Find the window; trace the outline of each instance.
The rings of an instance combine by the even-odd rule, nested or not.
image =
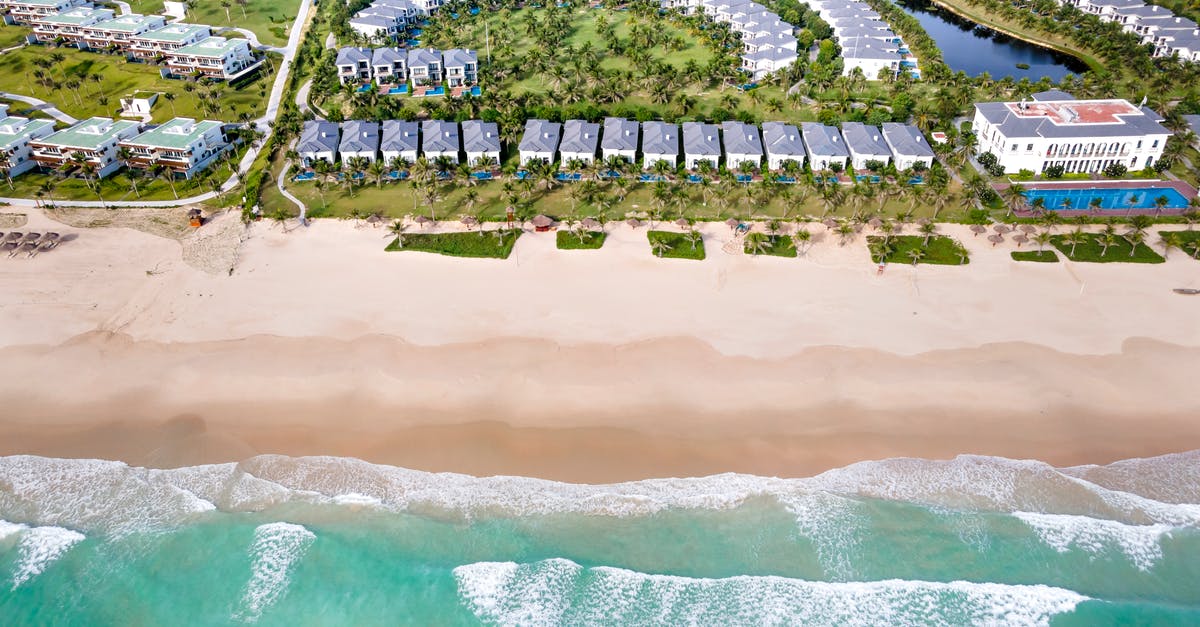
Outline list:
[[[1154,140],[1152,146],[1152,148],[1157,148],[1159,144],[1159,142],[1158,140]]]
[[[1029,151],[1033,151],[1034,147],[1034,146],[1031,142],[1029,145],[1028,143],[1026,150]]]
[[[1141,149],[1142,147],[1143,142],[1139,140],[1136,145],[1136,149]]]
[[[1018,145],[1016,144],[1012,144],[1012,146],[1011,151],[1016,152],[1018,149]]]

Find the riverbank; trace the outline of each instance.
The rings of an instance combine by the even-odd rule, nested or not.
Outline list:
[[[252,225],[232,273],[203,272],[183,260],[179,243],[124,229],[88,229],[53,254],[1,263],[0,326],[0,453],[119,459],[138,465],[170,466],[242,459],[256,453],[347,456],[418,469],[535,476],[590,482],[733,471],[798,477],[865,459],[905,456],[948,458],[963,452],[1037,458],[1056,464],[1094,463],[1200,448],[1191,367],[1200,356],[1194,300],[1171,293],[1171,287],[1200,287],[1195,261],[1176,253],[1162,265],[1028,264],[1011,261],[1009,243],[996,247],[955,224],[940,227],[972,251],[968,267],[893,266],[878,275],[861,238],[843,247],[819,234],[811,250],[797,259],[737,256],[721,250],[732,233],[721,224],[703,225],[707,261],[654,259],[642,230],[616,225],[598,251],[558,251],[553,233],[526,233],[506,261],[454,259],[414,252],[385,253],[385,229],[319,220],[307,229]],[[33,215],[28,230],[53,226],[44,216]]]
[[[932,4],[955,15],[1013,38],[1041,47],[1071,56],[1083,62],[1093,71],[1101,71],[1106,69],[1102,61],[1089,53],[1066,43],[1059,37],[1042,32],[1030,32],[1019,26],[1000,19],[989,12],[978,7],[968,5],[966,2],[951,2],[947,0],[929,0]]]

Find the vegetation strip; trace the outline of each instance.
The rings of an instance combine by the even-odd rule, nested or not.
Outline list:
[[[648,234],[648,238],[653,254],[661,258],[670,258],[700,260],[705,260],[705,250],[701,235],[696,230],[690,230],[685,233],[651,230]]]
[[[391,252],[398,251],[409,251],[428,252],[457,257],[506,259],[510,256],[516,240],[521,236],[521,230],[500,230],[469,232],[401,234],[384,249]]]

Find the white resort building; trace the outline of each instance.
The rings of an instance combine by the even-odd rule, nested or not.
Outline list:
[[[977,138],[977,153],[993,153],[1007,173],[1025,170],[1040,173],[1050,166],[1062,166],[1066,172],[1099,172],[1116,162],[1133,171],[1152,166],[1161,156],[1171,132],[1161,124],[1162,117],[1145,106],[1136,106],[1125,100],[1077,100],[1054,95],[1055,100],[976,103],[973,128]]]
[[[42,138],[31,141],[32,157],[40,166],[52,169],[68,167],[77,162],[89,164],[94,170],[95,176],[103,178],[119,169],[122,165],[117,156],[119,142],[130,139],[140,133],[140,122],[99,117],[93,117]]]
[[[36,163],[32,158],[30,142],[46,137],[54,132],[54,123],[50,120],[33,120],[17,116],[8,116],[8,105],[0,105],[0,152],[6,157],[5,176],[11,178],[19,175],[35,167]]]
[[[160,164],[175,173],[189,179],[206,168],[231,146],[224,133],[224,123],[212,120],[197,121],[187,118],[177,118],[118,143],[119,147],[128,149],[132,155],[126,165],[146,169]]]

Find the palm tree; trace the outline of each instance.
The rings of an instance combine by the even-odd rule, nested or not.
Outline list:
[[[1063,237],[1063,242],[1071,246],[1068,256],[1073,258],[1075,255],[1075,251],[1078,244],[1089,242],[1089,237],[1079,228],[1077,228]]]
[[[911,259],[914,267],[924,258],[926,254],[923,249],[912,249],[907,252],[907,256]]]
[[[381,159],[372,159],[368,167],[368,174],[375,180],[377,187],[381,189],[384,177],[387,171]]]
[[[923,237],[922,247],[928,247],[930,239],[936,235],[938,227],[934,222],[927,222],[920,225],[919,230]]]
[[[1035,235],[1033,239],[1038,245],[1039,253],[1044,252],[1045,246],[1052,243],[1053,235],[1047,231],[1041,231]]]
[[[1171,249],[1175,248],[1182,249],[1183,242],[1178,233],[1163,233],[1158,241],[1158,245],[1162,246],[1164,259],[1168,257]]]
[[[1007,216],[1010,217],[1019,205],[1024,206],[1026,199],[1026,195],[1027,191],[1024,185],[1017,183],[1012,183],[1004,190],[1004,195],[1008,209]]]
[[[1108,249],[1117,243],[1119,237],[1113,232],[1105,232],[1100,235],[1098,239],[1101,246],[1101,257],[1105,257]]]
[[[667,251],[668,252],[674,248],[661,238],[657,238],[651,241],[651,246],[655,255],[661,259]]]
[[[327,184],[325,180],[317,178],[313,182],[314,188],[317,190],[321,198],[322,204],[322,210],[327,209],[327,204],[325,196],[325,189]]]
[[[395,220],[389,225],[388,230],[395,238],[393,242],[396,248],[403,248],[403,234],[407,227],[402,220]]]
[[[697,246],[702,240],[702,236],[694,227],[690,227],[688,231],[684,235],[685,239],[689,241],[693,250],[695,250]]]
[[[771,238],[761,233],[755,233],[746,238],[746,249],[754,256],[767,252],[771,247]]]
[[[1144,231],[1134,229],[1128,232],[1124,235],[1124,239],[1130,243],[1131,247],[1130,257],[1135,256],[1138,245],[1142,244],[1146,240],[1146,235]]]
[[[806,229],[802,228],[798,228],[797,232],[792,236],[798,251],[803,247],[802,253],[807,251],[812,242],[812,233]]]
[[[151,175],[156,178],[160,178],[167,181],[171,189],[175,199],[179,199],[175,185],[175,172],[161,164],[153,164],[150,169]]]

